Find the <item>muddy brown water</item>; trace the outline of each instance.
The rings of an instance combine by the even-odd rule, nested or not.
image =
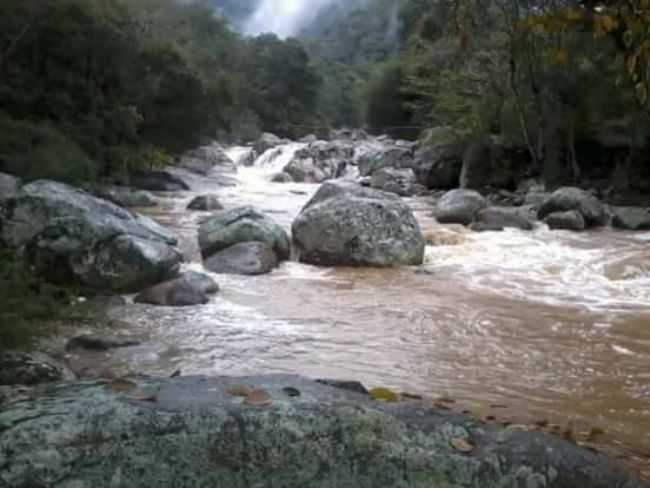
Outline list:
[[[223,291],[207,305],[175,309],[131,304],[111,311],[112,316],[128,324],[123,333],[144,340],[142,346],[113,351],[102,356],[102,364],[115,370],[165,375],[179,368],[186,374],[228,375],[285,372],[310,376],[357,379],[369,386],[385,386],[401,391],[454,398],[468,405],[508,405],[514,414],[562,424],[603,428],[611,442],[650,455],[650,233],[629,233],[606,230],[576,234],[549,230],[464,233],[455,228],[449,231],[461,244],[427,247],[426,264],[418,268],[380,269],[319,268],[288,261],[270,275],[257,277],[215,276]],[[236,186],[223,188],[207,178],[193,178],[194,192],[161,196],[161,207],[142,210],[177,232],[189,261],[186,268],[202,270],[196,242],[197,223],[207,215],[184,210],[191,197],[204,191],[216,191],[227,208],[249,203],[269,213],[287,228],[318,185],[269,183],[270,175],[281,167],[297,146],[290,146],[274,160],[261,160],[255,168],[239,168]],[[441,229],[429,216],[433,202],[424,198],[409,200],[424,230],[436,236]]]

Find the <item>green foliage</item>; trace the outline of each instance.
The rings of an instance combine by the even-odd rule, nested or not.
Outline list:
[[[66,307],[69,300],[68,294],[59,288],[49,285],[34,277],[18,258],[11,252],[0,250],[0,306],[0,347],[10,349],[28,347],[36,337],[47,332],[47,323],[57,318]]]
[[[411,120],[411,113],[407,108],[407,100],[402,91],[403,81],[403,67],[399,62],[394,61],[385,64],[379,68],[369,84],[368,91],[367,122],[372,132],[389,133],[402,138],[418,135],[410,134],[410,130],[402,128],[408,126]]]

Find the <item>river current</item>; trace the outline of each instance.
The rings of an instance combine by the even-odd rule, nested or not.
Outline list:
[[[650,451],[650,234],[603,230],[581,233],[554,231],[541,227],[532,232],[517,231],[465,233],[455,228],[451,231],[459,240],[452,245],[427,246],[425,265],[417,268],[381,269],[319,268],[288,261],[270,275],[255,277],[213,275],[223,289],[208,305],[175,309],[131,304],[110,311],[113,317],[127,325],[120,333],[142,340],[142,346],[106,352],[103,363],[118,371],[135,371],[148,374],[168,374],[179,368],[184,374],[237,375],[278,372],[358,380],[369,386],[383,386],[428,396],[452,398],[469,405],[507,405],[514,413],[561,424],[595,426],[620,443],[639,452]],[[198,222],[208,214],[185,211],[190,198],[204,192],[216,192],[226,208],[250,204],[266,212],[287,228],[319,185],[270,183],[270,177],[289,162],[299,143],[265,153],[252,168],[240,166],[231,176],[233,186],[224,187],[209,177],[191,177],[192,192],[161,195],[160,207],[140,210],[177,232],[190,269],[203,271],[197,243]],[[434,203],[428,197],[408,199],[424,231],[436,233],[441,229],[430,216]],[[233,148],[228,152],[235,161],[244,154],[245,148]]]

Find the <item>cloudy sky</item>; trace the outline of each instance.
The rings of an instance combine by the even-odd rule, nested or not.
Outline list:
[[[320,9],[329,3],[333,3],[338,0],[262,0],[260,7],[256,12],[246,23],[244,27],[244,33],[251,35],[255,35],[267,32],[273,32],[282,37],[287,37],[295,34],[299,31],[300,27],[313,18]]]

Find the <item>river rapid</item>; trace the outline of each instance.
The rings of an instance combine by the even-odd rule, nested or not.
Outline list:
[[[180,368],[184,374],[228,375],[285,372],[317,377],[356,379],[368,386],[383,386],[428,396],[453,398],[480,411],[495,405],[508,406],[512,414],[565,425],[600,427],[614,441],[638,452],[650,451],[650,233],[619,232],[609,229],[579,233],[552,231],[542,226],[533,232],[513,231],[458,234],[461,244],[426,247],[426,265],[417,268],[379,269],[319,268],[288,261],[270,275],[255,277],[213,275],[223,289],[208,305],[175,309],[131,304],[111,310],[112,317],[126,325],[117,332],[143,341],[141,346],[110,351],[102,359],[102,364],[122,373],[168,374]],[[192,192],[162,194],[160,207],[140,210],[177,232],[188,261],[185,268],[203,271],[197,244],[198,222],[208,214],[185,211],[191,197],[207,192],[217,193],[226,208],[250,204],[269,214],[287,228],[319,185],[270,183],[271,175],[281,170],[300,145],[295,143],[264,154],[253,167],[240,167],[232,174],[233,186],[225,187],[209,178],[191,177]],[[408,199],[424,231],[436,231],[439,227],[430,215],[434,203],[429,196]],[[246,150],[234,147],[228,154],[236,161]]]

